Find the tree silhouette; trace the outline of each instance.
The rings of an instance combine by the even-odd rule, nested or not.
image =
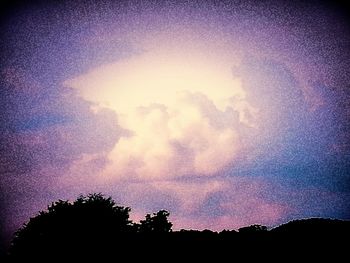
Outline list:
[[[111,197],[106,198],[101,194],[91,194],[86,197],[81,195],[73,204],[74,209],[77,216],[81,221],[80,223],[88,225],[93,225],[101,223],[100,228],[112,227],[113,232],[128,232],[132,231],[132,222],[129,218],[129,213],[131,209],[128,207],[117,206]]]
[[[159,253],[173,255],[179,252],[186,256],[212,253],[216,255],[231,255],[232,248],[246,257],[255,254],[261,256],[272,247],[284,254],[294,253],[300,251],[314,255],[320,251],[332,251],[332,258],[336,255],[345,256],[348,250],[343,240],[350,236],[350,221],[323,219],[296,220],[270,230],[266,226],[254,225],[240,228],[238,232],[225,230],[219,233],[209,230],[190,230],[172,231],[172,223],[168,220],[169,212],[165,210],[161,210],[155,213],[146,215],[145,219],[136,224],[129,219],[130,208],[117,205],[110,197],[105,197],[101,194],[91,194],[86,196],[81,196],[73,202],[59,200],[51,204],[46,211],[42,211],[16,232],[9,253],[10,259],[16,262],[33,261],[49,261],[53,259],[61,261],[79,257],[79,261],[98,257],[100,261],[108,261],[103,258],[119,261],[126,256],[131,261],[147,258],[157,258],[164,260]]]
[[[77,200],[72,203],[61,200],[53,203],[49,206],[47,211],[43,211],[33,218],[19,230],[15,234],[10,251],[10,255],[30,258],[39,257],[45,254],[49,255],[62,254],[78,254],[96,251],[101,251],[107,249],[112,240],[115,243],[122,239],[125,235],[134,231],[133,225],[129,218],[130,207],[126,207],[118,206],[110,197],[106,198],[101,194],[91,194],[87,196],[80,196]]]
[[[261,232],[265,232],[267,231],[267,227],[262,225],[257,224],[253,224],[255,225],[251,225],[246,227],[239,228],[239,233],[247,234],[252,233],[252,234]]]
[[[140,231],[144,233],[151,233],[149,232],[156,233],[166,233],[171,232],[172,224],[172,223],[168,221],[169,212],[165,210],[161,210],[156,213],[153,213],[153,215],[147,214],[145,218],[145,220],[141,220],[140,223]]]

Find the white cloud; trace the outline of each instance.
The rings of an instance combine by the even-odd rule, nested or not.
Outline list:
[[[165,179],[192,174],[203,175],[211,175],[223,169],[233,162],[241,149],[240,134],[241,125],[252,126],[253,120],[254,108],[245,101],[245,93],[241,86],[239,79],[232,79],[230,69],[223,68],[220,60],[210,61],[200,56],[189,58],[177,56],[170,58],[158,51],[117,63],[104,66],[74,79],[66,81],[66,85],[77,89],[82,97],[87,100],[95,103],[93,110],[98,113],[98,108],[106,107],[115,111],[118,115],[119,126],[129,131],[128,135],[120,138],[113,150],[108,153],[109,164],[102,173],[103,180],[127,178],[142,179],[146,178],[157,179]]]
[[[191,174],[210,175],[225,167],[234,159],[240,147],[239,136],[236,125],[240,125],[234,113],[221,112],[215,106],[211,109],[210,116],[203,111],[195,100],[196,94],[186,92],[177,99],[178,108],[168,107],[164,105],[151,105],[147,107],[136,108],[128,117],[127,129],[131,130],[132,136],[122,137],[108,156],[112,163],[105,173],[108,177],[114,175],[120,177],[124,176],[142,178],[169,178]],[[210,101],[202,94],[201,98],[209,105]],[[225,124],[217,125],[218,121],[213,116],[218,118]]]

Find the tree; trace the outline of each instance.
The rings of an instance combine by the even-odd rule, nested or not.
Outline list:
[[[99,229],[107,227],[114,232],[128,232],[132,231],[132,222],[129,218],[129,214],[131,209],[128,207],[117,206],[114,200],[110,197],[106,198],[102,194],[90,194],[87,196],[80,196],[73,204],[74,209],[76,214],[77,214],[81,224],[87,224],[87,226],[91,226],[96,225],[100,223]]]
[[[262,225],[254,224],[256,225],[252,225],[245,227],[239,228],[239,233],[256,233],[265,232],[267,231],[267,227]]]
[[[140,232],[149,233],[167,233],[173,231],[171,230],[172,226],[172,223],[168,221],[169,212],[165,210],[161,210],[156,213],[153,213],[153,215],[147,214],[145,218],[145,220],[141,220],[140,223]]]
[[[129,218],[130,207],[117,206],[115,202],[110,197],[106,198],[101,194],[91,194],[87,196],[80,196],[77,200],[72,203],[67,201],[60,200],[51,204],[46,211],[42,211],[16,232],[11,246],[10,253],[14,257],[19,256],[22,258],[37,258],[45,255],[78,255],[85,254],[96,251],[105,252],[113,244],[122,244],[124,240],[125,234],[133,232],[133,226]]]

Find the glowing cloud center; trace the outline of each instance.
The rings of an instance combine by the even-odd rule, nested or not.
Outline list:
[[[211,175],[222,169],[233,161],[240,147],[238,125],[254,125],[245,120],[244,114],[250,107],[245,101],[245,95],[239,79],[233,79],[229,63],[223,58],[208,57],[202,52],[159,51],[150,51],[138,56],[112,64],[103,66],[74,79],[66,81],[66,85],[77,89],[83,98],[96,104],[92,110],[97,111],[101,108],[106,107],[115,111],[118,115],[119,124],[131,133],[127,136],[121,137],[113,149],[108,155],[111,164],[103,171],[104,178],[121,178],[125,176],[129,178],[169,178],[191,174]]]

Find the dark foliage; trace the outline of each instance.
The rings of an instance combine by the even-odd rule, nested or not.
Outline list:
[[[21,256],[19,257],[29,258],[33,257],[38,258],[48,255],[56,255],[59,250],[61,255],[65,254],[80,253],[92,253],[97,250],[107,249],[111,240],[122,238],[128,234],[133,233],[134,229],[132,223],[129,219],[130,208],[126,207],[117,206],[111,198],[106,198],[99,194],[92,194],[85,197],[82,196],[72,203],[60,200],[48,207],[48,211],[41,211],[38,216],[31,218],[29,222],[16,232],[10,252],[13,257]]]
[[[224,230],[219,233],[208,230],[199,231],[195,230],[188,230],[172,231],[172,223],[168,221],[169,212],[161,210],[156,213],[146,215],[145,219],[140,221],[140,224],[133,223],[129,218],[130,208],[117,205],[111,198],[107,198],[100,194],[91,194],[87,196],[82,196],[72,203],[60,200],[50,205],[47,211],[42,211],[16,232],[9,253],[8,259],[14,261],[33,261],[68,260],[74,258],[83,259],[90,259],[98,257],[100,262],[103,259],[119,259],[126,257],[130,260],[141,259],[151,259],[155,261],[163,258],[159,255],[171,255],[181,260],[183,255],[205,258],[215,255],[215,260],[220,261],[234,252],[236,256],[244,256],[247,260],[265,255],[265,259],[269,259],[266,255],[270,255],[273,248],[274,255],[281,254],[290,258],[303,253],[313,257],[331,255],[333,261],[346,255],[347,248],[345,240],[350,236],[350,222],[346,221],[326,219],[310,219],[293,221],[270,230],[266,226],[254,225],[240,228],[238,232],[234,230]]]
[[[172,224],[172,223],[168,221],[169,212],[165,210],[161,210],[152,215],[148,214],[146,215],[145,220],[141,220],[140,223],[140,232],[149,233],[166,233],[171,232]]]
[[[258,233],[265,232],[267,231],[267,227],[265,226],[254,224],[256,225],[246,226],[248,227],[243,227],[239,229],[239,233],[245,233],[249,234],[250,233],[254,234]]]

